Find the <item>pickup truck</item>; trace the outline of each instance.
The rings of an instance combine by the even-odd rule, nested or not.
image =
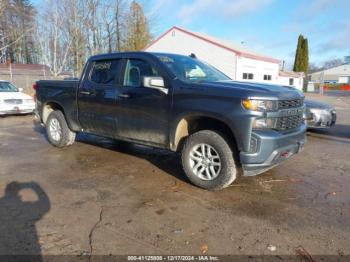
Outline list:
[[[33,86],[36,91],[36,110],[38,118],[46,127],[49,142],[57,147],[64,147],[73,144],[77,132],[85,132],[118,140],[122,140],[170,150],[176,152],[181,152],[183,171],[194,185],[210,190],[217,190],[227,187],[241,174],[248,176],[257,175],[279,164],[302,149],[305,142],[306,126],[303,119],[304,97],[302,93],[290,87],[233,81],[215,68],[193,57],[173,54],[138,52],[127,52],[92,56],[87,62],[79,81],[39,81]]]

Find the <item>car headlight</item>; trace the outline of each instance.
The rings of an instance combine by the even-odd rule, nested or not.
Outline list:
[[[278,108],[278,103],[277,101],[267,100],[263,100],[247,99],[243,99],[242,102],[243,107],[247,110],[258,111],[264,112],[267,111],[276,111]]]
[[[319,115],[326,114],[328,113],[327,110],[324,109],[312,108],[310,110],[311,113]]]
[[[24,103],[29,104],[30,103],[34,103],[34,100],[32,99],[24,99]]]

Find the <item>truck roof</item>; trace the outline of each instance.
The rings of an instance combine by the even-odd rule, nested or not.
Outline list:
[[[156,55],[177,55],[179,54],[166,53],[154,52],[136,51],[132,51],[134,52],[119,52],[100,54],[92,56],[91,56],[89,60],[100,60],[105,59],[122,57],[124,55],[138,55],[142,57],[143,56],[150,56],[154,57]],[[180,56],[182,56],[183,55],[179,55]]]

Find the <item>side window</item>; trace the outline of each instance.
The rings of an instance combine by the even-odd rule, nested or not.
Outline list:
[[[142,60],[136,59],[129,59],[127,62],[125,70],[124,79],[123,85],[129,87],[143,87],[143,77],[153,77],[160,76],[158,72],[147,62]]]
[[[251,73],[243,73],[243,79],[249,79],[250,80],[254,78],[254,75]]]
[[[90,75],[90,81],[91,81],[97,84],[115,85],[118,84],[118,77],[120,61],[122,60],[104,60],[102,61],[97,61],[93,63]]]
[[[264,80],[271,81],[272,77],[271,75],[264,75]]]

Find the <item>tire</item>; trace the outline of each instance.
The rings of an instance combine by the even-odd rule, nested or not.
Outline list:
[[[223,135],[215,131],[207,130],[203,130],[190,135],[186,140],[182,152],[182,163],[184,171],[187,176],[192,183],[197,186],[209,190],[220,190],[230,185],[237,177],[237,167],[234,156],[234,152]],[[204,146],[204,152],[208,152],[203,154],[203,144]],[[200,156],[199,152],[202,152],[202,156]],[[201,169],[205,168],[204,171]]]
[[[75,142],[76,133],[70,130],[63,114],[61,111],[56,110],[56,111],[51,112],[46,122],[46,130],[48,139],[51,144],[55,146],[60,148],[65,147],[71,145]],[[55,133],[55,127],[57,131]]]

